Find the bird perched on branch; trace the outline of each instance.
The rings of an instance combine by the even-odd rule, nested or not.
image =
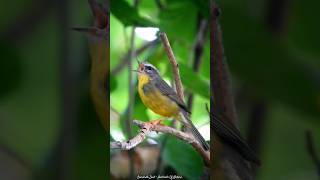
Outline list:
[[[138,91],[141,99],[145,106],[147,107],[157,114],[166,117],[174,118],[182,122],[190,131],[198,142],[200,143],[205,150],[209,150],[209,146],[194,125],[189,117],[190,112],[187,108],[184,102],[180,100],[177,94],[161,77],[158,70],[151,64],[144,62],[138,62],[139,66],[137,71],[138,73]],[[156,124],[161,123],[162,118],[151,122],[152,124]]]
[[[107,6],[108,2],[104,4],[100,4],[94,0],[88,0],[94,17],[95,19],[95,23],[93,27],[73,28],[74,30],[85,33],[87,35],[89,42],[89,46],[91,58],[91,86],[90,90],[94,105],[101,122],[106,131],[110,130],[109,129],[108,111],[109,99],[109,89],[107,79],[109,76],[109,56],[110,52],[109,41],[109,14]]]

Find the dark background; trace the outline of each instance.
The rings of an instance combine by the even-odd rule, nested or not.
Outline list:
[[[89,79],[90,61],[86,36],[78,32],[72,31],[71,27],[85,27],[93,25],[93,18],[87,1],[18,0],[14,1],[0,1],[0,29],[1,33],[0,48],[0,148],[0,180],[29,179],[103,179],[107,176],[107,148],[105,131],[100,124],[93,107],[89,93]]]

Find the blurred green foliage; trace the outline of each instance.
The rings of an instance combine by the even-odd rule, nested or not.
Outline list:
[[[203,172],[203,166],[204,166],[201,158],[198,153],[194,149],[194,148],[178,139],[174,137],[170,136],[169,135],[167,140],[166,147],[164,150],[163,155],[164,160],[175,169],[176,169],[177,173],[185,176],[186,178],[191,179],[199,179],[201,176]]]
[[[0,119],[0,137],[1,147],[6,146],[9,150],[18,155],[31,166],[26,168],[20,168],[4,158],[0,159],[0,179],[4,180],[16,177],[20,179],[56,179],[58,167],[54,162],[61,157],[56,157],[59,137],[64,122],[61,122],[62,103],[61,94],[61,69],[60,47],[61,37],[59,23],[56,16],[61,12],[56,4],[48,7],[46,3],[35,1],[25,1],[17,0],[13,1],[0,3],[0,30],[1,34],[0,45]],[[71,21],[62,29],[67,29],[71,47],[68,48],[72,79],[74,99],[75,113],[71,115],[74,119],[72,130],[70,134],[72,137],[71,148],[67,151],[71,152],[70,173],[73,179],[105,179],[107,163],[105,133],[95,113],[89,94],[89,74],[90,64],[86,36],[70,30],[73,26],[89,26],[93,23],[89,5],[86,1],[69,1],[68,15]],[[28,23],[21,25],[19,20],[23,19],[38,10],[38,8],[47,8],[41,17],[34,17],[31,31],[27,31]],[[5,35],[11,34],[8,30],[15,27],[27,30],[19,39]],[[8,156],[14,163],[19,164],[15,157],[2,152],[0,147],[1,156]],[[3,173],[3,167],[7,167],[8,171]]]
[[[319,43],[314,43],[320,39],[317,33],[320,29],[320,23],[315,23],[319,13],[317,7],[319,1],[310,0],[278,1],[267,0],[251,1],[223,1],[219,0],[218,3],[221,11],[220,24],[223,34],[223,42],[225,53],[233,79],[234,90],[246,91],[247,96],[240,98],[243,102],[237,102],[237,107],[243,132],[245,132],[251,110],[252,103],[258,99],[267,104],[267,113],[262,141],[262,165],[258,170],[258,179],[316,179],[315,167],[306,149],[304,133],[306,129],[313,129],[317,153],[320,149],[319,114],[320,110],[319,101],[320,68]],[[279,31],[273,27],[271,23],[280,22]]]

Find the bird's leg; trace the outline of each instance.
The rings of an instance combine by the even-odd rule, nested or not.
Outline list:
[[[162,117],[154,120],[150,120],[152,121],[148,122],[154,126],[157,125],[165,125],[161,122],[167,118],[163,117]]]

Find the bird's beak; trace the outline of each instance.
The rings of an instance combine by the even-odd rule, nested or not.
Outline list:
[[[142,73],[144,72],[140,70],[143,69],[144,65],[144,63],[139,62],[139,66],[137,71],[139,72],[137,73]]]

